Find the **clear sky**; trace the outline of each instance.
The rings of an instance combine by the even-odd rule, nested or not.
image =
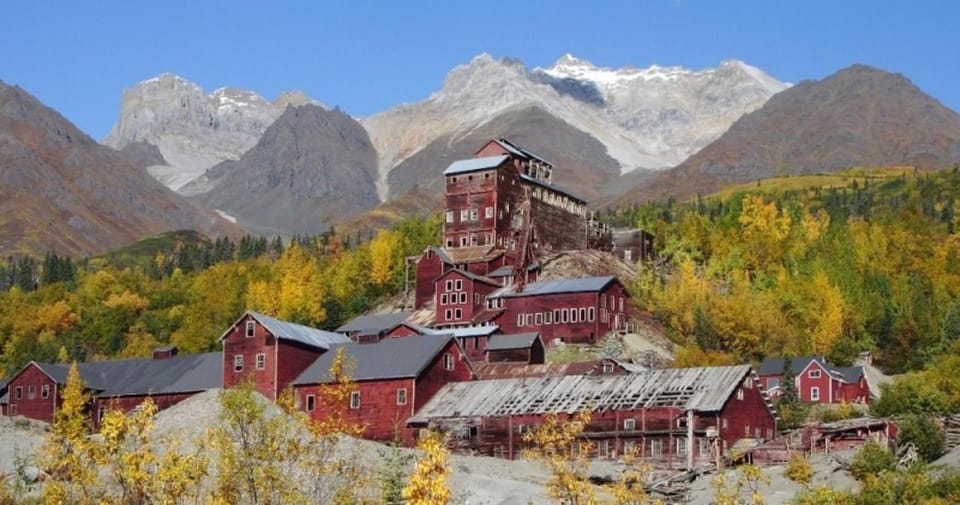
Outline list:
[[[117,119],[122,90],[167,70],[198,83],[208,92],[224,85],[251,89],[273,100],[283,90],[297,89],[330,106],[336,105],[356,116],[366,116],[400,103],[421,100],[440,87],[448,70],[480,53],[519,58],[529,66],[547,66],[567,52],[602,66],[678,65],[699,70],[729,58],[740,59],[788,82],[821,78],[853,63],[863,63],[907,75],[914,83],[952,109],[960,111],[960,2],[948,1],[713,1],[677,0],[499,2],[338,1],[271,2],[225,1],[63,1],[3,0],[0,13],[0,80],[21,86],[99,140]]]

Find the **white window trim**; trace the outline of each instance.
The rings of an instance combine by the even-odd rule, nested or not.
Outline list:
[[[453,223],[454,221],[454,212],[452,211],[446,211],[445,217],[445,221],[448,223]]]
[[[632,418],[628,418],[623,420],[623,427],[624,431],[634,431],[636,428],[636,420]]]
[[[314,394],[306,395],[305,405],[305,409],[307,412],[311,412],[315,410],[316,404],[316,398]]]
[[[810,388],[810,397],[811,401],[819,401],[820,399],[820,388],[815,386]]]
[[[458,308],[456,309],[454,309],[454,317],[457,321],[458,320],[462,319],[462,309]]]
[[[247,321],[246,323],[245,332],[245,336],[246,338],[250,338],[254,336],[255,334],[255,322],[253,321]]]
[[[244,356],[241,354],[235,354],[234,357],[234,367],[233,365],[234,372],[241,372],[244,368]]]
[[[41,385],[41,398],[44,399],[49,398],[49,393],[50,389],[48,384],[45,384]]]
[[[350,395],[350,409],[355,410],[359,409],[361,405],[361,396],[359,391],[353,391]]]
[[[396,404],[399,406],[407,404],[407,392],[406,388],[397,388]]]
[[[485,209],[485,218],[489,219],[494,217],[494,208],[491,206],[487,206]]]
[[[263,370],[265,369],[266,361],[266,357],[265,353],[258,353],[256,356],[256,361],[255,365],[257,370]]]
[[[450,353],[444,353],[444,369],[448,371],[453,371],[455,367],[455,361],[454,356]]]
[[[812,369],[808,371],[808,377],[811,378],[821,378],[821,370],[817,368],[816,369]]]

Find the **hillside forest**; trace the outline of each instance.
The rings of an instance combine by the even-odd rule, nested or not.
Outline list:
[[[824,354],[837,365],[847,365],[862,351],[871,351],[880,367],[890,373],[913,372],[895,386],[904,389],[902,399],[928,412],[960,409],[960,364],[960,169],[919,173],[911,169],[849,170],[838,175],[766,179],[686,202],[664,201],[603,211],[603,219],[614,226],[642,228],[654,233],[658,259],[641,266],[638,277],[629,282],[634,302],[660,320],[678,347],[676,366],[756,362],[766,356]],[[76,262],[50,254],[43,260],[12,258],[0,264],[0,369],[8,376],[29,360],[65,361],[145,356],[157,345],[174,344],[186,353],[217,349],[217,339],[247,308],[329,330],[404,290],[405,259],[439,240],[440,218],[410,218],[364,241],[349,232],[295,238],[291,243],[248,237],[238,244],[179,233],[149,240],[105,256]],[[936,380],[921,380],[924,374],[935,374]]]

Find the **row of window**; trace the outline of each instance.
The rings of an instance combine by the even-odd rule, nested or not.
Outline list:
[[[459,216],[459,222],[475,222],[479,220],[479,214],[480,212],[478,208],[471,208],[467,209],[460,209]],[[445,219],[446,223],[454,223],[456,214],[454,210],[447,210],[445,213]],[[484,207],[484,219],[492,219],[494,216],[494,207],[490,206]]]
[[[608,308],[608,303],[610,311],[615,311],[624,312],[624,297],[619,297],[619,299],[612,294],[605,295],[600,293],[599,298],[601,308]],[[619,310],[617,310],[617,303],[619,300]]]
[[[358,391],[354,391],[350,393],[349,404],[349,409],[356,410],[361,407],[361,393]],[[316,395],[312,394],[308,394],[305,398],[304,410],[310,413],[316,409]],[[396,405],[402,406],[407,404],[407,388],[398,388],[396,391]]]
[[[235,354],[234,357],[234,372],[241,372],[244,368],[244,356],[241,354]],[[257,370],[264,370],[265,368],[266,358],[265,353],[257,353],[255,359],[255,366]]]
[[[467,292],[455,292],[450,294],[444,293],[440,293],[440,298],[439,305],[456,304],[467,304]]]
[[[445,309],[444,314],[444,319],[447,321],[454,321],[454,320],[458,321],[462,319],[463,315],[462,309],[457,308],[455,309]]]
[[[517,326],[519,327],[584,322],[593,322],[595,319],[595,307],[581,307],[575,308],[553,309],[553,311],[519,314],[517,316]]]
[[[486,233],[473,233],[461,235],[459,238],[459,246],[461,247],[484,245],[493,245],[493,232],[488,232]],[[444,245],[448,248],[453,248],[457,243],[454,238],[448,237]],[[502,237],[500,240],[500,245],[502,245]]]
[[[465,176],[461,176],[459,180],[473,181],[474,178],[486,180],[492,176],[494,172],[492,171],[482,172],[473,174],[469,174]],[[447,176],[447,183],[456,183],[458,180],[458,176]],[[503,178],[501,175],[501,181]]]
[[[37,390],[35,385],[27,385],[27,399],[31,400],[35,399]],[[40,386],[40,397],[44,399],[48,398],[50,393],[50,386],[46,384]],[[17,400],[22,400],[24,396],[23,391],[23,386],[16,386],[14,389],[14,398]]]

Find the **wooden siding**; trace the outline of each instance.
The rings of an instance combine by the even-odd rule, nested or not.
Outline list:
[[[416,389],[414,399],[414,411],[418,410],[428,401],[447,383],[469,381],[475,378],[469,362],[462,352],[460,346],[456,344],[456,340],[451,340],[449,344],[434,358],[430,364],[416,380]],[[444,356],[449,353],[453,356],[453,370],[445,370],[445,360]]]
[[[152,395],[145,395],[127,396],[111,398],[105,397],[98,397],[94,399],[94,409],[91,413],[92,423],[95,430],[99,429],[101,412],[105,412],[111,410],[120,410],[124,412],[129,412],[140,405],[149,398],[155,403],[159,411],[172,407],[178,403],[191,397],[197,393],[191,392],[187,393]]]
[[[570,343],[595,343],[600,337],[617,328],[617,323],[625,320],[625,312],[628,308],[629,300],[621,285],[615,282],[607,286],[601,293],[591,292],[550,294],[530,296],[503,297],[503,306],[505,310],[496,320],[502,332],[507,334],[528,331],[538,331],[547,346],[557,339]],[[557,310],[561,316],[564,309],[578,309],[577,322],[571,324],[569,314],[566,322],[557,323],[556,318]],[[584,313],[588,316],[586,321],[580,321],[579,308],[584,308]],[[528,326],[526,314],[533,314],[533,324]],[[520,326],[518,317],[524,315],[524,324]],[[552,323],[546,324],[548,310]],[[611,299],[617,307],[611,311]],[[623,299],[623,311],[620,310],[620,299]],[[591,307],[593,311],[593,319],[589,317]],[[539,319],[535,314],[543,314]],[[601,302],[600,296],[605,297]]]
[[[277,346],[277,388],[278,392],[286,388],[323,353],[321,350],[314,348],[295,342],[280,340]]]
[[[252,382],[254,389],[269,399],[276,400],[278,389],[277,379],[278,375],[277,367],[277,339],[255,319],[248,315],[241,320],[227,335],[223,340],[223,384],[224,388],[236,387],[248,381]],[[265,368],[260,370],[256,369],[256,356],[262,352],[266,358]],[[251,338],[245,336],[247,321],[254,321],[254,334]],[[239,371],[234,371],[235,356],[243,356],[243,369]]]
[[[29,418],[52,423],[59,402],[57,398],[58,392],[57,384],[34,363],[30,363],[18,375],[14,376],[8,385],[9,396],[8,415],[19,415]],[[43,386],[47,386],[48,390],[47,398],[43,398]],[[17,398],[17,388],[21,388],[21,398]],[[31,396],[31,386],[33,391]]]
[[[323,385],[296,386],[297,401],[302,411],[307,409],[307,395],[313,395],[317,402],[315,410],[309,413],[313,419],[319,420],[338,411],[346,421],[364,427],[362,438],[381,441],[391,441],[399,434],[402,441],[408,445],[413,441],[412,430],[406,427],[406,421],[413,413],[413,403],[415,382],[412,378],[356,382],[356,390],[361,395],[359,408],[351,408],[347,405],[331,408],[320,405]],[[398,404],[398,392],[401,388],[406,390],[406,400],[404,404]]]
[[[422,308],[433,300],[435,291],[435,280],[443,273],[444,269],[443,263],[435,251],[429,249],[420,256],[416,262],[415,287],[415,308],[418,309]]]

